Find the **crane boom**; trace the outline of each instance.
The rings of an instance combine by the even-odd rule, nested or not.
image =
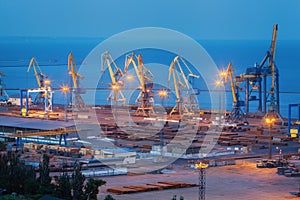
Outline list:
[[[272,37],[272,41],[270,49],[270,54],[273,61],[275,58],[276,43],[277,37],[278,28],[278,24],[274,24],[273,29]]]
[[[38,93],[35,98],[34,103],[35,104],[37,105],[42,103],[43,105],[44,103],[44,108],[45,112],[49,112],[48,111],[52,112],[52,96],[53,92],[50,86],[50,81],[48,80],[44,80],[48,78],[49,77],[44,74],[43,74],[39,65],[35,57],[32,57],[28,66],[27,73],[29,72],[31,68],[33,68],[35,77],[38,85],[38,89],[35,89],[35,92],[39,92]]]
[[[126,56],[126,60],[125,64],[124,73],[127,73],[128,68],[130,64],[132,64],[138,77],[142,90],[142,92],[146,92],[145,78],[148,82],[152,82],[152,78],[153,74],[145,67],[143,63],[141,54],[137,54],[139,55],[137,57],[133,52],[132,55],[128,55]],[[135,60],[134,59],[135,57],[138,61],[138,65],[137,65]],[[149,75],[150,75],[150,77],[146,76]]]
[[[101,71],[103,72],[106,70],[104,69],[105,65],[107,65],[109,72],[112,83],[112,85],[116,85],[118,80],[116,76],[119,75],[121,78],[123,75],[123,74],[122,70],[118,67],[114,61],[114,60],[109,52],[110,51],[106,51],[106,52],[102,54],[101,59],[102,67]],[[113,71],[113,66],[112,68],[111,63],[113,64],[114,68],[114,70]]]
[[[176,56],[174,60],[172,62],[169,69],[168,82],[172,81],[171,80],[171,76],[173,76],[173,81],[175,89],[176,98],[177,100],[181,98],[180,95],[180,93],[177,81],[177,77],[175,71],[175,60],[177,56]]]
[[[191,101],[189,102],[185,105],[183,105],[182,96],[180,89],[181,88],[186,88],[187,92],[187,93],[191,91],[191,88],[188,79],[188,77],[200,78],[196,75],[192,73],[192,72],[188,66],[185,61],[181,56],[177,55],[172,61],[169,68],[168,81],[169,82],[170,82],[172,77],[175,90],[176,98],[176,104],[173,108],[169,115],[171,115],[176,112],[180,114],[192,114],[198,110],[199,108],[197,104],[197,102],[193,103]],[[184,66],[187,71],[188,71],[188,75],[186,75],[183,69]],[[191,98],[192,94],[191,93],[190,100],[195,101],[195,98]],[[180,81],[182,77],[183,81]]]
[[[140,77],[139,69],[138,68],[135,61],[134,62],[133,55],[128,55],[127,54],[126,59],[124,70],[125,75],[126,74],[129,66],[132,62],[133,68],[134,66],[135,71],[138,76],[139,81],[141,82]]]
[[[29,72],[31,67],[33,68],[35,77],[36,77],[36,80],[39,88],[44,87],[44,83],[43,79],[49,77],[44,74],[43,74],[37,61],[35,57],[32,57],[28,66],[27,73]]]
[[[136,100],[136,102],[140,102],[140,104],[137,109],[136,114],[136,115],[143,116],[148,116],[153,113],[154,113],[153,106],[153,101],[154,103],[153,97],[154,93],[150,90],[153,88],[153,79],[152,81],[153,74],[144,66],[141,54],[137,54],[139,55],[137,56],[133,53],[131,54],[126,56],[124,71],[124,74],[127,73],[128,68],[131,63],[133,66],[139,81],[141,89],[141,91],[139,95]],[[138,65],[135,60],[135,59],[137,59]]]
[[[231,62],[228,64],[227,71],[228,75],[230,79],[231,90],[232,92],[233,102],[236,103],[237,103],[238,99],[237,100],[236,86],[237,86],[234,80],[233,75],[232,63]]]
[[[233,101],[232,105],[233,107],[231,113],[228,115],[227,120],[227,121],[231,121],[235,123],[241,121],[245,123],[249,123],[247,121],[247,117],[245,113],[242,109],[241,107],[244,106],[245,102],[241,100],[240,101],[239,90],[241,89],[238,84],[237,81],[237,80],[234,76],[234,69],[232,68],[232,64],[230,61],[229,63],[226,70],[220,73],[221,78],[223,78],[224,84],[227,84],[228,82],[228,76],[229,78],[230,84]]]
[[[70,52],[68,56],[68,71],[71,76],[72,76],[73,87],[74,89],[78,89],[79,85],[78,87],[78,78],[83,79],[84,77],[78,73],[78,69],[75,61],[74,61],[72,52]]]
[[[170,82],[171,76],[173,73],[174,85],[177,99],[178,98],[180,98],[179,91],[179,85],[182,87],[187,88],[187,90],[190,90],[190,85],[187,77],[191,77],[198,78],[200,77],[196,75],[192,73],[192,72],[188,66],[185,61],[182,57],[177,55],[172,61],[169,70],[168,82]],[[179,61],[179,60],[183,63],[185,67],[188,71],[188,75],[186,76],[183,70],[183,68]],[[176,64],[180,73],[177,73],[179,72],[175,70],[176,68]],[[180,76],[180,74],[182,78],[184,82],[181,82]]]
[[[272,79],[271,92],[273,92],[275,88],[275,69],[276,71],[274,61],[275,57],[276,43],[278,27],[278,24],[275,24],[273,27],[272,40],[270,50],[270,56],[269,63],[269,67],[271,67],[272,73]]]
[[[79,88],[79,79],[84,79],[84,76],[80,75],[78,72],[78,68],[75,61],[73,57],[73,53],[71,51],[68,56],[68,72],[71,76],[72,79],[73,87],[70,99],[71,99],[71,103],[72,101],[72,93],[74,93],[75,102],[74,106],[77,108],[81,108],[81,109],[85,107],[85,104],[80,94],[82,94],[86,92],[81,88]],[[72,105],[72,103],[70,104]]]
[[[112,90],[107,99],[110,100],[114,101],[115,105],[117,105],[119,101],[122,101],[124,106],[126,103],[126,99],[119,87],[121,84],[121,86],[125,85],[120,80],[120,78],[124,75],[122,71],[117,65],[109,52],[108,50],[101,55],[101,63],[102,67],[101,70],[103,74],[105,71],[105,66],[107,65],[109,73],[111,80],[111,88]],[[111,64],[111,62],[113,64],[113,68]]]
[[[138,76],[140,77],[140,81],[142,89],[142,92],[146,92],[145,82],[145,78],[143,68],[143,64],[142,59],[140,54],[139,53],[137,60],[138,58]]]

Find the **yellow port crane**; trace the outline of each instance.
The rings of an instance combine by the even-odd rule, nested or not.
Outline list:
[[[269,63],[269,67],[271,67],[272,73],[272,81],[271,88],[270,92],[273,94],[274,94],[275,84],[275,77],[276,69],[274,61],[275,60],[275,56],[276,44],[278,28],[278,24],[275,24],[273,28],[272,39],[270,50],[270,56]]]
[[[107,66],[111,80],[111,85],[110,83],[111,91],[111,92],[108,97],[107,100],[113,102],[116,107],[120,101],[123,104],[121,105],[126,105],[126,99],[120,88],[124,86],[124,82],[119,79],[124,75],[122,71],[117,65],[109,52],[110,51],[107,51],[101,55],[101,62],[102,68],[101,70],[103,74],[105,71],[105,66]],[[111,65],[112,63],[113,65],[113,66]]]
[[[268,108],[268,112],[269,114],[274,112],[277,112],[275,99],[274,93],[275,95],[275,78],[277,71],[274,60],[275,60],[276,43],[277,37],[278,28],[278,24],[275,24],[273,27],[272,40],[269,53],[267,54],[270,54],[266,57],[269,58],[268,69],[266,69],[266,74],[268,74],[268,71],[271,70],[271,78],[272,76],[271,87],[269,93],[271,95],[270,100],[270,104]],[[278,114],[276,113],[276,114],[274,113],[276,115]]]
[[[238,84],[236,80],[238,78],[233,76],[234,71],[232,67],[232,63],[230,62],[227,67],[227,70],[225,71],[221,71],[220,74],[221,77],[225,85],[226,84],[228,83],[228,76],[229,78],[230,84],[233,101],[232,106],[232,110],[230,114],[228,115],[227,120],[228,121],[235,123],[241,122],[246,123],[248,123],[246,114],[242,109],[243,106],[245,106],[245,102],[241,100],[240,99],[239,91],[243,90],[242,89]]]
[[[74,103],[75,108],[84,108],[85,106],[85,104],[81,96],[81,94],[83,94],[85,93],[84,89],[80,88],[79,87],[79,79],[84,79],[84,77],[78,73],[78,68],[75,61],[73,57],[73,53],[71,51],[68,56],[68,72],[71,76],[73,85],[71,86],[72,88],[72,92],[74,95],[75,102]],[[72,101],[72,96],[71,99]]]
[[[33,57],[30,61],[27,71],[27,73],[30,71],[31,67],[33,68],[35,77],[39,88],[41,89],[46,87],[50,85],[50,80],[46,79],[49,77],[47,76],[46,75],[42,73],[41,69],[35,57]]]
[[[153,96],[154,98],[154,92],[152,91],[153,85],[153,74],[147,69],[143,63],[142,57],[139,53],[137,57],[134,52],[133,54],[126,55],[124,74],[126,74],[128,69],[129,65],[132,64],[134,68],[140,84],[141,92],[140,91],[138,98],[137,96],[136,102],[139,103],[138,107],[135,114],[138,116],[150,116],[150,114],[154,114],[153,105],[154,101]],[[136,63],[135,58],[138,62],[138,66]]]
[[[194,74],[193,74],[183,58],[181,56],[177,55],[173,60],[170,65],[169,69],[168,82],[170,82],[172,77],[173,77],[173,83],[175,88],[176,100],[176,104],[173,108],[170,113],[170,116],[174,114],[185,115],[192,115],[199,114],[200,112],[199,106],[194,93],[192,93],[192,89],[190,86],[188,79],[189,77],[198,78],[200,77]],[[182,92],[182,88],[185,88],[187,96],[186,100],[184,100]],[[188,73],[187,76],[184,71],[183,66],[184,66]],[[181,79],[182,77],[183,81]]]
[[[27,73],[29,72],[31,68],[33,68],[35,77],[38,85],[38,88],[36,89],[28,90],[28,94],[31,93],[37,93],[37,94],[33,103],[37,105],[43,103],[44,105],[44,109],[47,113],[47,111],[52,111],[52,97],[53,92],[50,86],[51,81],[47,78],[49,77],[43,73],[42,72],[40,67],[35,57],[32,57],[28,66]]]
[[[249,106],[251,101],[258,101],[258,106],[257,111],[265,114],[272,113],[279,116],[280,111],[279,90],[279,71],[275,63],[276,39],[277,41],[278,24],[274,24],[273,27],[271,44],[268,50],[260,63],[255,63],[255,66],[246,69],[246,73],[240,75],[242,81],[244,81],[246,86],[245,95],[245,99],[246,103],[245,108],[246,112],[250,112]],[[271,88],[267,90],[268,80],[269,76],[272,79],[270,84]],[[270,105],[267,105],[269,101]]]
[[[268,65],[264,70],[264,77],[272,75],[271,76],[271,87],[269,91],[267,96],[266,91],[266,79],[264,82],[264,101],[265,105],[269,101],[268,110],[267,112],[263,119],[273,118],[277,118],[283,124],[285,123],[284,122],[279,112],[280,105],[279,104],[279,77],[279,73],[278,69],[275,64],[275,58],[276,44],[278,28],[278,24],[274,24],[273,29],[272,35],[272,39],[270,49],[267,53],[263,61],[264,63],[268,58]],[[269,94],[270,98],[268,99]]]

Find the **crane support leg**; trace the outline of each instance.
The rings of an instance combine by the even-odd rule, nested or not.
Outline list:
[[[279,92],[279,74],[277,71],[275,80],[276,82],[276,108],[279,115],[280,113],[280,99],[279,95],[280,97]]]
[[[263,80],[263,113],[266,114],[267,112],[267,79],[266,75],[264,75]]]
[[[245,112],[248,113],[249,113],[249,80],[247,77],[246,82],[245,97]]]
[[[28,116],[28,105],[29,107],[28,103],[29,99],[29,95],[28,90],[20,90],[20,112],[21,116],[23,113],[22,114],[23,104],[23,99],[25,96],[25,102],[26,116]]]
[[[258,92],[259,90],[259,100],[258,111],[261,112],[262,112],[262,79],[263,78],[259,77],[258,86],[259,84]]]
[[[61,134],[59,140],[59,144],[61,147],[62,143],[62,138],[64,140],[64,144],[66,147],[67,143],[66,138],[66,134]]]
[[[289,104],[288,107],[288,136],[291,137],[291,129],[292,113],[292,109],[293,107],[297,107],[298,111],[297,115],[298,114],[297,120],[298,120],[297,128],[298,132],[297,136],[300,137],[300,122],[299,124],[300,120],[300,104]]]

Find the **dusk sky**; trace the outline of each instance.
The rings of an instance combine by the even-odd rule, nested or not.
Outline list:
[[[274,23],[279,23],[279,39],[300,39],[300,0],[290,0],[286,1],[280,0],[189,0],[185,1],[169,0],[109,0],[105,1],[99,0],[82,1],[76,0],[47,0],[43,1],[35,0],[0,0],[0,25],[1,27],[0,36],[32,36],[67,37],[108,37],[112,35],[129,29],[149,26],[168,28],[179,31],[192,37],[198,39],[269,39],[271,30]]]

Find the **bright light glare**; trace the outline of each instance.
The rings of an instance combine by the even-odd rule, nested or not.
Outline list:
[[[69,92],[70,88],[66,86],[63,86],[61,89],[64,93]]]
[[[49,80],[45,80],[44,83],[46,85],[50,85],[51,83],[51,81]]]
[[[273,117],[267,117],[265,120],[266,124],[268,124],[268,125],[272,124],[277,120]]]
[[[162,90],[158,92],[158,95],[163,98],[167,96],[167,91],[163,90]]]

